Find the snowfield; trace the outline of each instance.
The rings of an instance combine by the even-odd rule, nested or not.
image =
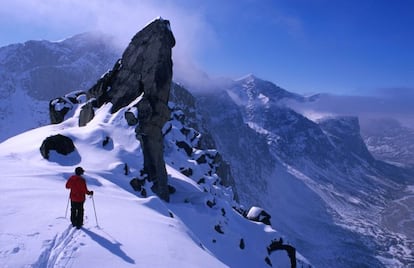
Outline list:
[[[285,251],[267,253],[266,248],[273,239],[283,236],[269,226],[248,220],[233,209],[234,203],[230,198],[215,197],[189,178],[178,172],[174,166],[168,165],[169,183],[178,190],[172,195],[170,203],[165,203],[151,192],[147,185],[148,197],[142,197],[130,187],[129,181],[139,174],[143,162],[140,144],[135,137],[134,127],[129,127],[123,116],[126,107],[115,114],[109,114],[110,105],[105,105],[97,111],[94,119],[85,127],[77,127],[79,108],[69,120],[57,125],[49,125],[29,131],[9,139],[0,144],[0,168],[2,172],[0,187],[0,267],[7,267],[271,267],[264,261],[267,256],[274,267],[291,267]],[[85,168],[85,176],[89,189],[95,192],[94,196],[85,200],[85,225],[79,230],[72,228],[70,221],[69,191],[65,188],[65,183],[77,165]],[[39,149],[44,139],[57,133],[70,137],[76,146],[76,151],[66,156],[52,152],[49,161],[41,156]],[[206,200],[214,199],[217,204],[211,208],[206,205]],[[124,174],[124,163],[128,163],[130,175]],[[102,147],[102,141],[110,136],[110,144]],[[177,161],[186,161],[183,157],[177,152]],[[297,252],[299,263],[306,260]],[[222,233],[216,231],[215,226],[220,226]],[[174,155],[169,154],[169,159],[174,159]]]

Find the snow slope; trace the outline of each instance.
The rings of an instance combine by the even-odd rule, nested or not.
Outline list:
[[[232,208],[238,205],[228,196],[229,190],[213,185],[209,187],[215,191],[206,191],[206,186],[201,186],[179,172],[172,165],[168,165],[169,183],[178,190],[171,197],[170,203],[165,203],[152,193],[147,184],[148,197],[143,197],[133,191],[129,184],[130,179],[138,174],[143,162],[139,143],[135,138],[134,127],[128,126],[123,116],[125,108],[112,115],[108,112],[111,105],[107,104],[98,110],[94,119],[85,127],[77,127],[79,109],[68,119],[61,124],[44,126],[13,137],[0,144],[0,167],[3,172],[0,185],[0,267],[268,267],[264,259],[268,257],[274,267],[289,267],[290,263],[286,253],[279,251],[268,254],[266,248],[272,240],[282,235],[263,223],[249,221]],[[79,164],[86,170],[85,175],[89,189],[95,192],[94,197],[85,201],[85,225],[80,231],[72,228],[69,221],[68,192],[64,186],[66,180]],[[77,150],[65,157],[52,151],[50,159],[45,161],[40,154],[39,148],[44,138],[57,133],[71,137]],[[176,153],[170,152],[167,159],[176,159],[176,166],[188,161],[177,148]],[[124,175],[124,163],[129,165],[130,175]],[[107,137],[111,137],[109,145],[102,146],[102,141]],[[215,205],[210,208],[206,204],[206,200],[214,200]],[[300,263],[304,263],[304,258],[297,254]],[[220,234],[216,229],[220,225]]]

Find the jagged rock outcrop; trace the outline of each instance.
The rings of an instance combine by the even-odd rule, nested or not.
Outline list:
[[[103,75],[91,89],[86,92],[88,102],[82,108],[78,126],[83,126],[93,119],[94,113],[94,108],[100,107],[104,104],[109,102],[113,104],[112,109],[113,113],[126,106],[141,96],[141,100],[136,105],[138,112],[137,118],[138,124],[136,128],[137,138],[141,141],[144,157],[144,170],[149,180],[154,182],[153,190],[163,199],[168,201],[169,197],[167,181],[167,174],[163,154],[163,140],[162,129],[164,125],[170,118],[170,112],[168,105],[172,76],[172,48],[175,44],[175,39],[171,31],[169,21],[160,18],[153,21],[135,35],[119,60],[115,64],[112,70]],[[56,113],[50,118],[62,119],[69,110],[71,105],[70,100],[60,98],[51,101],[50,113]],[[133,118],[128,113],[128,124],[133,124]],[[63,105],[60,100],[64,100],[66,109],[58,108]],[[59,124],[59,119],[54,121]]]
[[[209,171],[204,174],[210,176],[214,173],[220,178],[219,183],[224,186],[233,188],[234,200],[240,201],[237,190],[236,183],[229,164],[220,153],[216,150],[217,146],[207,127],[203,124],[203,120],[197,108],[195,97],[190,94],[185,88],[173,82],[171,89],[170,101],[172,113],[171,120],[176,120],[183,125],[179,128],[179,133],[174,134],[175,138],[175,145],[182,150],[185,154],[193,159],[195,164],[201,166],[205,165],[209,167]],[[178,168],[185,175],[191,177],[200,184],[207,181],[205,177],[196,177],[199,175],[193,174],[193,167],[189,161],[188,166]],[[164,129],[164,135],[175,131],[172,123],[167,123]]]

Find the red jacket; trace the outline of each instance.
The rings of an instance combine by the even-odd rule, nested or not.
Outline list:
[[[67,189],[71,189],[70,196],[71,201],[76,202],[84,202],[85,200],[85,196],[86,194],[90,194],[90,192],[87,188],[86,184],[85,179],[80,176],[76,175],[72,175],[68,180],[66,183],[66,187]]]

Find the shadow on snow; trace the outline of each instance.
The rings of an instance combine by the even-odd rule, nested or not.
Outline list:
[[[97,234],[89,230],[85,229],[83,229],[83,231],[101,246],[122,259],[126,262],[133,264],[135,264],[135,261],[124,252],[121,248],[122,244],[118,242],[117,241],[113,242],[104,237]]]

